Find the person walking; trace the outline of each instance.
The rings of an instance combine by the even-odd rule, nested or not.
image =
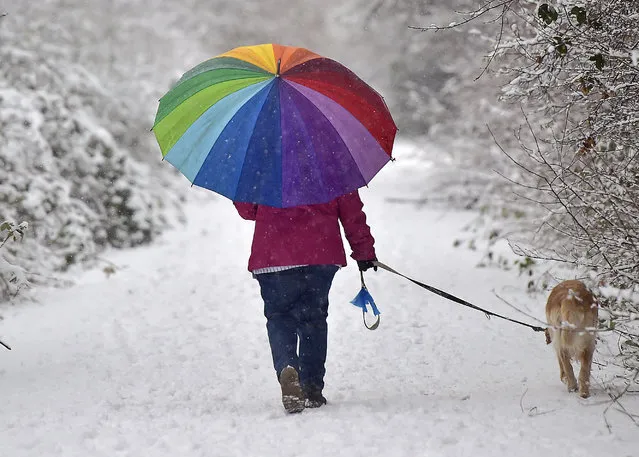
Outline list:
[[[274,367],[281,388],[282,402],[287,413],[301,412],[305,407],[314,408],[324,405],[327,401],[323,394],[327,345],[328,296],[334,276],[340,267],[346,266],[346,257],[340,229],[340,222],[352,251],[351,256],[357,263],[360,270],[377,269],[373,262],[376,258],[373,236],[367,223],[359,193],[354,191],[323,204],[278,208],[250,203],[234,202],[235,207],[242,218],[256,222],[248,268],[259,283],[264,306],[267,331]]]

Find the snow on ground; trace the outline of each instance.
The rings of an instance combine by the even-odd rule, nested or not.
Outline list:
[[[111,276],[99,269],[75,275],[76,285],[68,289],[43,289],[36,292],[39,302],[5,309],[0,335],[14,350],[0,352],[0,457],[237,456],[349,456],[637,456],[639,432],[627,417],[612,410],[607,416],[613,431],[607,430],[603,414],[608,398],[600,385],[607,369],[595,365],[593,397],[586,401],[566,392],[559,380],[554,354],[540,333],[458,306],[385,271],[366,273],[367,284],[382,312],[382,324],[375,332],[364,329],[359,310],[348,303],[360,288],[355,263],[338,272],[331,294],[326,393],[328,406],[288,417],[283,411],[268,347],[257,282],[245,271],[253,226],[236,215],[230,201],[193,188],[194,197],[188,205],[189,225],[169,233],[156,246],[109,253],[105,258],[116,266]],[[526,280],[513,273],[478,267],[479,253],[452,248],[453,241],[473,214],[391,203],[385,197],[406,197],[428,174],[429,166],[417,164],[408,149],[398,148],[399,161],[388,165],[362,194],[381,261],[410,276],[491,309],[525,320],[495,297],[494,291],[541,318],[544,298],[524,295]],[[626,407],[637,413],[639,399],[627,396]]]

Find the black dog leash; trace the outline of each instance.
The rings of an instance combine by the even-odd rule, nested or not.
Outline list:
[[[535,326],[504,316],[495,313],[484,309],[448,293],[413,279],[402,274],[382,263],[378,261],[373,261],[374,265],[402,277],[427,290],[459,304],[483,312],[489,320],[491,316],[497,317],[532,329],[533,331],[538,332],[545,331],[544,327]]]

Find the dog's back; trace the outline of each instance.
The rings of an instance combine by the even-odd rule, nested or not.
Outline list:
[[[592,329],[596,328],[598,321],[598,309],[593,295],[581,281],[575,280],[568,280],[557,285],[550,293],[546,306],[546,314],[547,322],[552,326],[548,330],[549,340],[553,342],[557,355],[560,367],[560,375],[562,382],[566,383],[569,391],[575,391],[579,386],[579,392],[582,397],[589,397],[589,389],[590,368],[595,347],[596,341],[595,335]],[[578,386],[570,363],[571,359],[578,360],[581,364]]]

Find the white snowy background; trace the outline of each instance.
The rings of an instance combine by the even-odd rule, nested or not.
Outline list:
[[[329,405],[288,417],[284,412],[270,358],[258,285],[246,270],[252,224],[239,218],[230,202],[196,190],[185,210],[189,223],[180,230],[168,232],[153,246],[104,254],[115,273],[108,275],[100,269],[68,273],[77,285],[68,289],[37,289],[37,303],[11,308],[3,312],[2,336],[14,349],[1,353],[0,388],[4,398],[0,414],[0,455],[15,457],[50,456],[352,456],[625,456],[637,456],[638,432],[631,420],[614,406],[605,412],[610,400],[601,383],[611,381],[605,363],[611,348],[601,341],[593,372],[593,396],[585,401],[567,391],[559,378],[554,352],[540,333],[458,306],[384,271],[366,273],[367,285],[382,312],[381,326],[373,332],[364,328],[359,310],[349,303],[359,289],[358,271],[353,263],[338,272],[330,297],[329,346],[325,394]],[[390,204],[386,198],[411,195],[412,180],[429,176],[426,163],[411,161],[412,147],[397,148],[398,160],[384,169],[362,193],[380,259],[395,269],[492,310],[528,321],[497,298],[496,293],[539,319],[543,317],[544,297],[524,294],[525,280],[512,271],[478,267],[479,254],[451,246],[474,213]],[[622,404],[631,411],[639,409],[639,399],[628,395]]]
[[[33,2],[0,2],[0,64],[0,219],[26,219],[31,224],[23,242],[5,244],[1,253],[9,262],[27,270],[31,286],[16,293],[12,283],[0,284],[5,301],[0,307],[0,337],[13,351],[0,350],[0,457],[141,456],[352,456],[637,456],[639,399],[630,391],[616,404],[610,397],[617,373],[611,362],[617,341],[602,334],[593,368],[593,396],[586,401],[564,390],[553,351],[540,333],[459,306],[384,271],[366,273],[367,284],[383,314],[379,330],[365,330],[359,310],[348,303],[359,290],[359,276],[353,261],[337,274],[331,294],[326,390],[328,406],[285,416],[270,358],[258,285],[246,270],[253,224],[239,218],[229,201],[193,187],[161,162],[149,128],[161,94],[186,68],[236,45],[273,41],[304,46],[346,63],[385,94],[402,130],[395,157],[362,193],[380,260],[401,272],[494,311],[535,324],[542,318],[546,292],[527,294],[528,277],[487,263],[484,250],[467,250],[468,226],[479,217],[478,211],[454,209],[432,186],[464,185],[457,159],[467,168],[484,161],[475,137],[455,135],[457,124],[481,115],[490,81],[470,91],[458,82],[482,64],[467,60],[474,51],[455,36],[406,35],[407,12],[400,7],[363,10],[361,1],[300,2],[294,6],[288,1],[106,1],[52,0]],[[428,23],[437,20],[451,5],[436,0],[420,13]],[[419,43],[425,58],[408,69],[400,57]],[[412,139],[405,133],[421,127],[437,137],[436,143]],[[516,258],[504,243],[490,249],[511,266]],[[426,74],[424,86],[396,79],[413,73]],[[477,184],[451,191],[467,197]],[[524,316],[504,303],[500,297],[533,317]]]

